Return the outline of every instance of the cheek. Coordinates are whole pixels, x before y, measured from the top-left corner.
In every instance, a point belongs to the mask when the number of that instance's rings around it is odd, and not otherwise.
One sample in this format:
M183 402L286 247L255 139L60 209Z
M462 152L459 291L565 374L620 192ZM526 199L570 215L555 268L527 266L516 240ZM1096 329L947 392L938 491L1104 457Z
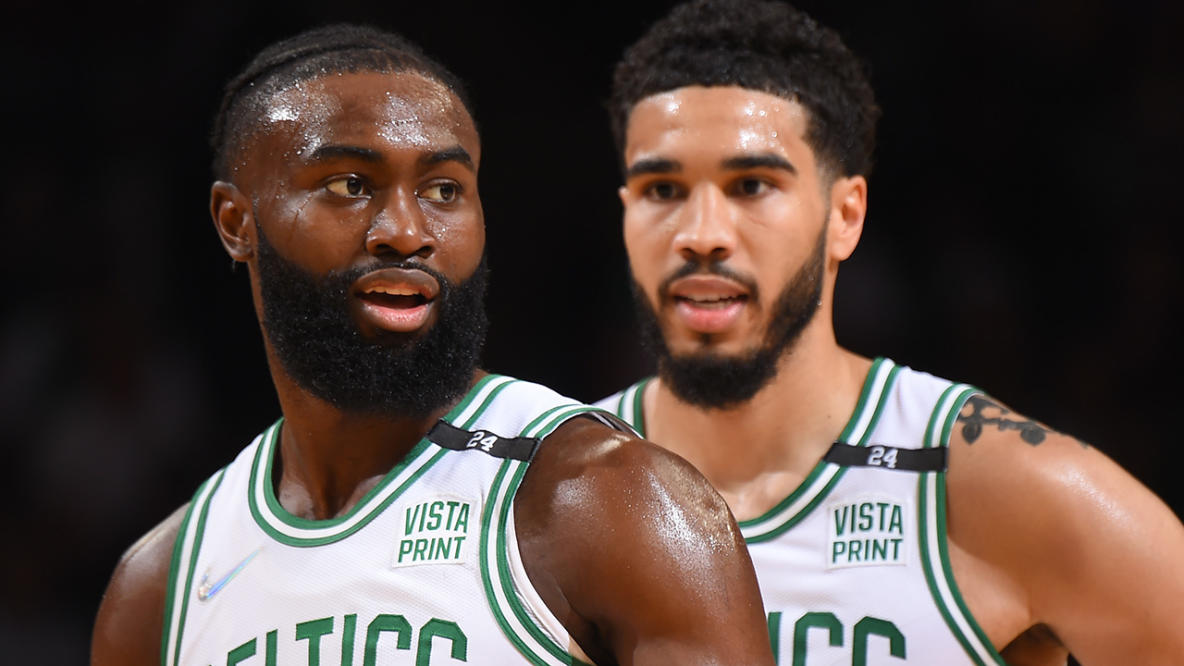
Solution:
M485 228L480 208L474 209L450 211L434 211L427 219L427 232L434 239L439 256L441 269L458 280L467 279L475 270L479 263L485 247Z

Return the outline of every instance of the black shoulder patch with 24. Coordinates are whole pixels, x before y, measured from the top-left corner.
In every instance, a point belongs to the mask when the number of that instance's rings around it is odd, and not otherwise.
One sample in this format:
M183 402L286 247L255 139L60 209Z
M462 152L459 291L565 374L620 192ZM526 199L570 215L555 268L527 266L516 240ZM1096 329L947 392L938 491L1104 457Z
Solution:
M836 441L824 457L825 461L848 467L878 467L895 470L920 472L933 471L945 471L947 467L947 447L940 447L913 449L881 445L856 446Z
M441 420L436 423L426 436L428 440L444 448L459 451L480 450L494 457L524 461L530 461L538 450L541 439L529 437L506 438L487 430L467 431Z

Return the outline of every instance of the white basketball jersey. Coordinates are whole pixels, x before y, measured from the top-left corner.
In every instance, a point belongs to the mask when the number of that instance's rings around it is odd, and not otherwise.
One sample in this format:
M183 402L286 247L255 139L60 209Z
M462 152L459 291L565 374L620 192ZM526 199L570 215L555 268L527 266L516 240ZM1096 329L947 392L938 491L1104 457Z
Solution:
M786 666L935 664L942 665L1004 663L963 602L949 566L946 535L945 460L950 430L964 402L978 390L897 365L887 359L877 359L869 372L855 410L835 446L790 495L759 518L739 522L757 572L769 624L770 636L779 664ZM645 436L641 398L647 379L596 404L620 416Z
M485 376L348 514L329 520L309 520L288 514L274 495L273 466L283 419L265 431L229 465L206 482L195 495L179 532L171 564L161 664L270 666L325 665L569 664L587 660L529 583L518 552L512 500L539 442L565 421L592 409L541 386L503 376Z

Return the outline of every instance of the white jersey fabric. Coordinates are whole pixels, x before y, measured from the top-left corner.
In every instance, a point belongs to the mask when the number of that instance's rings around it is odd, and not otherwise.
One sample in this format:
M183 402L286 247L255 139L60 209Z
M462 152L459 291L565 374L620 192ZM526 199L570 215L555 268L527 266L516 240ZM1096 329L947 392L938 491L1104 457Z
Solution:
M520 559L514 525L513 499L538 442L564 422L593 409L538 385L496 374L483 377L441 421L451 425L452 446L440 446L436 427L347 514L330 520L310 520L290 515L277 500L271 479L282 420L273 425L198 490L180 529L171 566L162 645L162 665L325 665L566 664L588 661L531 586ZM527 454L510 457L511 444L526 445Z
M761 517L739 522L758 576L777 662L786 666L935 664L943 665L1004 663L963 602L950 569L947 549L944 451L920 452L916 449L947 449L951 428L964 403L977 389L943 380L880 358L872 364L857 406L835 447L859 463L832 463L834 450L820 461L797 489ZM596 404L620 416L645 437L642 397L648 378ZM907 460L933 460L936 453L942 463L908 467Z

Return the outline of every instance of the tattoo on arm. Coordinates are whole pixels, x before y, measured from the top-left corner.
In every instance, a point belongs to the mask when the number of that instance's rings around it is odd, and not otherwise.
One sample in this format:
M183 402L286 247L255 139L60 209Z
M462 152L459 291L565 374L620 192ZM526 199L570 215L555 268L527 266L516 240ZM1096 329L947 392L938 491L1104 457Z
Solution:
M962 434L968 444L972 444L980 437L985 427L994 426L1000 431L1017 430L1023 441L1032 446L1041 444L1051 430L1035 421L1014 415L1010 410L984 396L976 395L968 399L957 419L963 423Z

